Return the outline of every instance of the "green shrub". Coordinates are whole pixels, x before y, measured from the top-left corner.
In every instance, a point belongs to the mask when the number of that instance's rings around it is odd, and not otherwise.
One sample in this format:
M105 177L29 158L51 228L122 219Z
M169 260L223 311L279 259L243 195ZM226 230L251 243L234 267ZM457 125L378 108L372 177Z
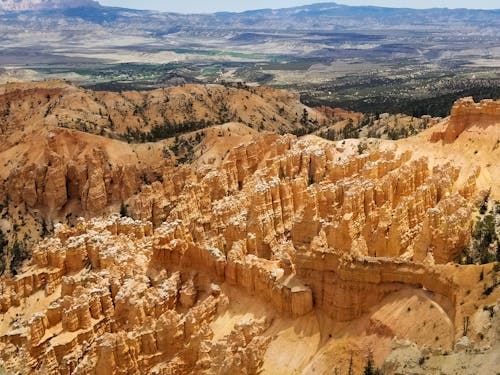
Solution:
M18 271L22 265L24 261L24 260L28 259L30 255L24 244L16 240L13 245L12 250L12 256L13 256L11 264L11 269L13 273L13 274L17 274Z

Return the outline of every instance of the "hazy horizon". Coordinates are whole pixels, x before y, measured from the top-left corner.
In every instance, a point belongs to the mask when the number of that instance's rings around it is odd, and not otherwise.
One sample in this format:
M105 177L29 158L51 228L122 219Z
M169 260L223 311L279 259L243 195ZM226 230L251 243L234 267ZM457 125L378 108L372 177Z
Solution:
M227 0L217 0L208 2L203 0L177 1L153 0L147 0L139 2L132 0L99 0L102 5L121 7L136 9L145 9L185 13L209 13L225 11L240 12L240 11L270 8L282 8L319 3L324 3L335 2L339 4L356 6L357 5L368 5L385 7L422 9L431 8L458 8L481 9L500 9L500 0L479 0L474 2L474 7L470 8L471 2L467 0L421 0L417 4L406 1L394 0L344 0L340 1L322 0L313 0L309 1L299 0L257 0L236 2Z

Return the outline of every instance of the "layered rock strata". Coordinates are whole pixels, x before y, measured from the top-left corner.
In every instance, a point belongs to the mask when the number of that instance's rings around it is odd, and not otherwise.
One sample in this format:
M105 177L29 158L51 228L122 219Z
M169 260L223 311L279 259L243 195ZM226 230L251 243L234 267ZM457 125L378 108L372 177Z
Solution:
M258 321L246 320L239 322L230 333L219 341L213 341L210 324L229 302L219 285L225 281L225 257L211 249L200 248L188 250L182 240L169 238L170 228L162 227L153 232L151 224L115 217L106 221L94 220L89 223L80 222L75 228L59 227L54 237L39 244L34 253L32 268L44 271L35 276L29 272L19 275L17 279L2 283L1 310L5 315L23 300L42 293L49 302L46 309L33 314L22 327L13 330L2 336L1 345L7 354L12 346L22 347L26 352L27 366L33 366L33 372L42 374L102 374L145 371L154 369L154 373L214 373L210 363L229 366L222 373L229 373L236 367L254 373L258 367L269 340L258 337L272 323L264 318ZM271 273L257 261L245 276L261 281L258 288L275 288L275 305L285 313L304 314L312 309L311 291L304 286L297 291L289 286L290 281ZM240 351L240 362L231 363L229 358L215 362L214 358L222 358L221 347L229 351L233 347ZM181 252L169 260L158 254L167 251L175 254L174 247ZM211 262L220 263L222 267L211 273Z
M321 112L303 105L298 94L266 87L250 87L242 85L238 87L227 87L220 85L187 85L143 92L111 92L86 90L61 81L29 83L13 83L0 86L0 115L1 135L10 135L19 130L25 131L34 126L41 128L52 127L63 127L108 137L129 136L135 141L141 141L141 134L149 132L155 127L169 137L209 126L233 121L247 124L269 131L290 131L303 126L301 118L305 110L308 114L309 121L330 124L330 120Z
M0 196L11 204L24 206L28 209L35 209L45 210L49 216L53 216L65 210L94 215L103 212L109 205L119 203L139 191L143 176L152 175L161 175L168 165L168 161L154 167L120 163L113 160L103 147L95 146L88 150L88 143L77 139L80 135L66 131L58 132L52 136L55 142L63 138L72 138L71 147L75 147L71 155L60 155L57 145L51 145L50 140L47 148L40 156L36 162L26 164L21 167L12 169L8 177L0 186ZM72 202L77 204L77 209L70 207Z
M361 155L345 153L323 141L310 142L289 136L282 137L267 135L250 144L235 148L217 170L204 169L194 172L186 168L176 172L168 182L154 184L128 202L135 217L156 223L178 221L195 242L208 241L226 253L230 252L235 243L242 242L247 252L266 259L278 257L291 248L307 252L313 243L319 241L332 250L364 256L402 258L422 262L430 256L438 263L445 263L454 259L470 240L470 215L473 208L469 198L476 193L475 184L476 170L462 187L455 184L461 170L448 164L431 168L426 158L413 159L411 153L398 154L394 151L379 151Z
M451 143L457 139L462 132L473 126L478 126L484 128L500 123L500 101L487 100L483 100L476 104L472 97L466 97L468 98L459 99L452 108L448 124L444 131L433 133L431 140L435 142L442 140L445 143Z
M347 321L359 317L390 294L398 291L424 288L444 301L443 308L453 322L456 308L455 283L441 274L438 266L455 258L470 240L476 172L464 179L465 185L456 184L461 170L450 165L430 167L426 158L414 158L411 154L379 149L359 155L353 145L267 134L232 150L219 168L207 166L194 170L186 166L175 169L169 178L145 187L126 202L135 219L114 217L79 221L73 226L63 225L56 228L55 234L36 245L31 263L16 278L2 279L0 307L5 317L33 298L44 298L45 306L1 333L3 359L8 361L15 347L22 348L27 365L36 373L52 374L121 373L257 373L271 337L266 333L271 323L268 319L241 320L222 338L214 339L211 323L233 302L224 291L229 287L269 304L283 316L298 317L318 309L335 321ZM54 176L50 183L59 184Z

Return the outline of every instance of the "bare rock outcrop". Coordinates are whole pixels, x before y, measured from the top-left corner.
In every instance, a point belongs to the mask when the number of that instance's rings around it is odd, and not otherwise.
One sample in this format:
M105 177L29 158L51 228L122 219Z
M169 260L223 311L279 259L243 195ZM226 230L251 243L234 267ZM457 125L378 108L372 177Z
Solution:
M57 129L47 134L37 132L37 139L33 138L33 144L29 144L18 163L0 184L0 190L8 203L18 206L20 205L51 219L59 219L68 215L91 216L101 214L111 207L115 207L139 191L145 180L153 181L160 178L172 168L171 162L159 155L153 166L139 163L143 150L138 151L132 148L124 152L129 161L118 160L113 154L113 148L122 148L121 142L115 141L98 142L95 136L82 137L74 131ZM38 142L43 145L45 141L46 148L39 155L33 150ZM157 150L162 147L157 145Z
M450 143L456 140L461 133L472 126L476 126L484 128L490 126L500 124L500 102L491 100L483 100L476 104L471 96L456 101L452 108L449 123L445 130L442 132L433 133L431 140L435 142L441 140L445 143Z
M233 311L242 296L288 320L307 318L318 313L323 319L342 324L363 317L391 295L418 292L438 307L453 337L458 335L471 306L462 304L468 289L477 295L479 288L459 279L470 271L450 264L470 241L477 198L483 196L477 190L478 169L464 171L452 164L441 164L385 144L360 153L357 139L336 144L310 136L302 138L264 133L232 149L218 164L174 167L166 161L153 169L121 164L108 153L109 143L88 147L73 138L73 133L62 130L48 140L54 153L39 156L51 161L46 168L33 164L12 174L6 184L13 200L58 211L77 200L84 214L94 215L105 210L110 203L123 201L132 217L108 216L80 219L56 227L53 235L36 244L31 261L14 277L0 279L0 311L14 322L0 331L0 357L10 369L15 369L14 348L21 348L22 361L36 374L117 374L124 373L185 374L258 373L270 345L276 338L276 327L268 316L239 316ZM394 332L383 324L383 312L374 319L365 319L368 332L386 337ZM71 138L86 151L72 156L56 151L61 137ZM141 173L160 174L166 177L140 187ZM24 305L38 299L35 310L19 315ZM159 150L134 149L144 157Z
M7 313L18 306L20 300L43 292L51 302L45 309L32 315L24 324L25 329L8 332L2 337L0 346L23 345L29 362L51 373L120 373L125 369L143 372L154 367L166 371L165 362L179 373L200 372L210 374L215 373L212 364L217 363L221 370L255 373L259 367L270 338L260 337L271 323L265 319L255 322L251 319L238 323L230 334L219 342L212 342L210 323L227 304L227 298L217 284L225 281L226 255L213 248L197 248L183 236L181 227L161 227L154 231L151 224L126 218L112 217L107 220L80 221L74 228L59 225L54 237L40 243L34 251L33 266L41 270L53 270L36 276L30 272L19 275L17 279L2 283L1 312ZM255 263L252 267L239 271L256 280L249 285L249 293L257 294L272 290L273 304L285 314L302 315L312 310L311 289L274 276L277 265ZM238 356L225 358L220 349L239 351ZM292 295L296 294L308 296L305 301ZM246 284L242 274L240 284Z
M202 85L188 84L181 87L174 87L143 92L132 91L123 93L85 90L62 81L49 81L33 83L11 83L0 86L0 122L3 126L1 134L10 135L20 130L25 131L33 127L63 127L99 135L124 138L131 141L157 140L158 133L151 134L150 138L145 137L156 127L163 135L172 136L187 129L194 130L231 122L243 123L256 128L259 123L268 131L289 131L309 125L316 121L329 125L332 121L322 112L301 104L299 94L267 87L253 87L242 85L231 87L219 85ZM302 124L300 117L304 110L308 111L309 124ZM0 6L6 6L13 5L12 1L1 1ZM41 3L62 3L63 1L49 0ZM33 1L22 1L29 4Z
M199 175L175 172L174 181L180 173L184 179L184 188L167 181L132 198L129 203L134 216L157 223L163 220L170 222L181 221L194 242L209 239L227 254L236 242L243 241L246 253L270 260L275 255L284 239L291 239L294 247L308 250L315 239L324 240L327 247L339 251L364 256L409 258L420 262L432 251L437 263L444 263L455 258L470 238L472 204L467 202L475 193L474 183L477 173L470 176L465 186L456 186L460 170L450 165L430 169L426 158L411 160L411 153L379 152L368 155L344 157L320 143L311 144L288 137L279 138L263 137L254 143L234 149L219 169ZM258 161L261 153L266 155L266 162Z

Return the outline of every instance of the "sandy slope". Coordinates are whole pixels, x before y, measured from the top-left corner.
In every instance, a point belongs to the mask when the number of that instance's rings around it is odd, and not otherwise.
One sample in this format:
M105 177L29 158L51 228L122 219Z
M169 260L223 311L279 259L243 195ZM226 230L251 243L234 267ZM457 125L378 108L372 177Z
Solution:
M426 156L433 165L449 162L462 166L461 180L470 174L476 167L481 169L478 181L478 186L483 189L487 189L491 188L491 196L495 199L500 199L500 128L499 123L495 126L483 126L480 124L476 124L468 128L452 143L446 143L442 141L435 142L431 142L431 138L433 133L445 130L449 123L450 119L446 119L438 125L423 132L416 136L397 141L397 146L404 150L408 149L414 151L414 157Z

